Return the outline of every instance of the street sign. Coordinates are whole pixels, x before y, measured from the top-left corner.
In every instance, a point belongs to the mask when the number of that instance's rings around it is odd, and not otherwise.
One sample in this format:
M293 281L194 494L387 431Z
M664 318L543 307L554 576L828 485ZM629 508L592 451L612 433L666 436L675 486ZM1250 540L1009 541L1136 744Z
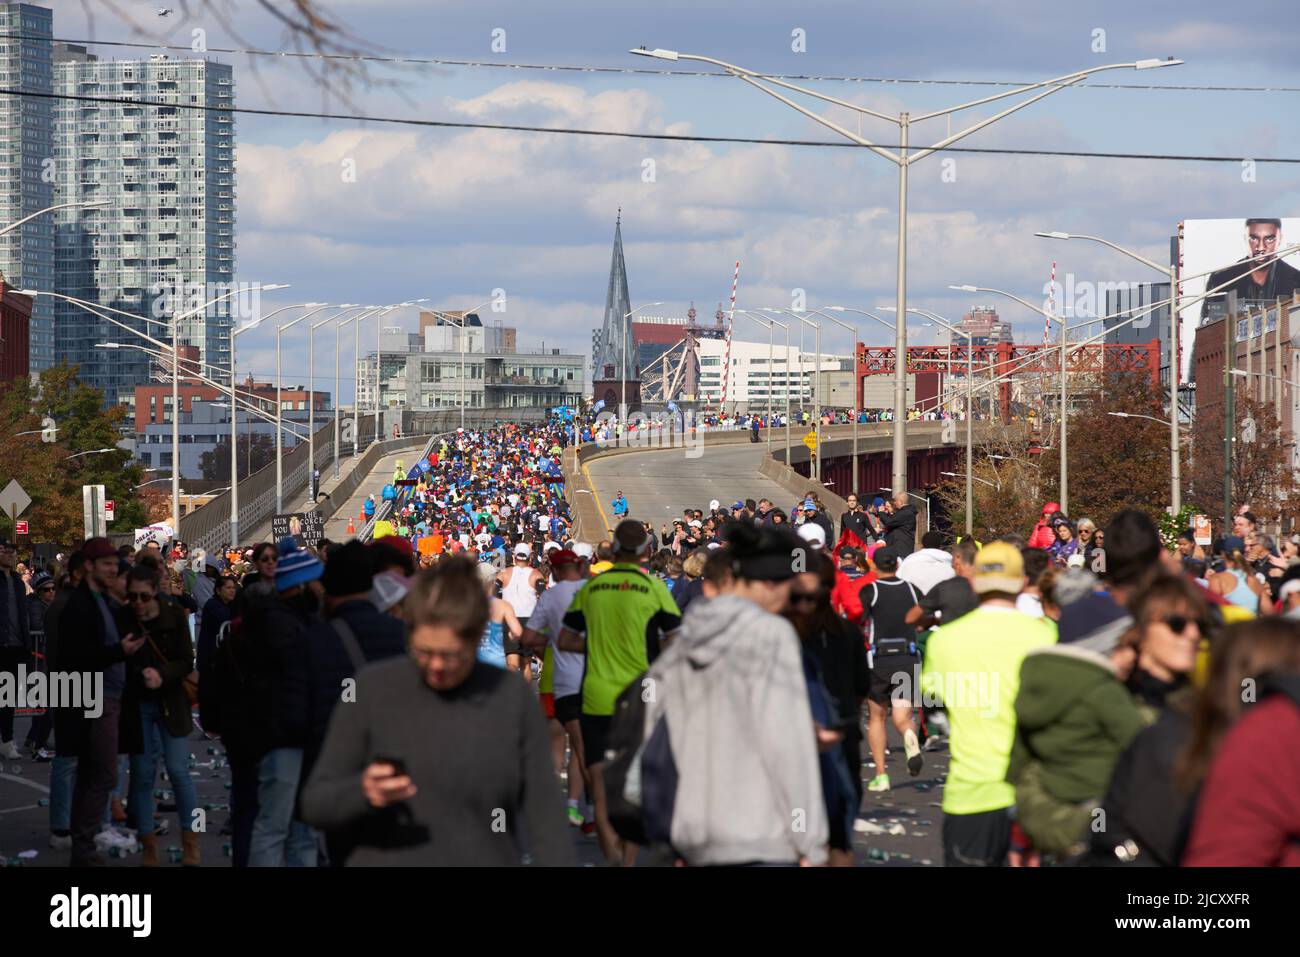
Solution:
M114 521L114 504L113 500L108 500L104 502L105 517L106 521Z
M0 491L0 505L13 521L30 506L32 501L20 484L15 480L10 481L3 491Z
M26 521L15 521L15 533L18 535L25 535L29 534L29 523Z
M815 451L817 447L817 440L816 431L811 431L806 435L805 435L802 441L809 449Z

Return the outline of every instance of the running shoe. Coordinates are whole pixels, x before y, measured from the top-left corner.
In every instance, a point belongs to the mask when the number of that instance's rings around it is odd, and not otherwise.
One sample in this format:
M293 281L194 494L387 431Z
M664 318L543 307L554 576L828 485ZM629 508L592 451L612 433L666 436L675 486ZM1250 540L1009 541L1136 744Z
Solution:
M49 839L49 847L58 850L66 850L71 848L72 842L71 834L58 834L51 832Z
M568 820L571 825L581 828L585 822L583 812L578 807L572 806L567 806L567 812Z
M888 774L877 774L867 785L867 790L874 792L882 792L889 791L891 786Z
M11 740L0 745L0 756L13 760L17 760L22 758L22 753L14 741Z
M31 754L31 759L36 762L41 763L46 763L51 762L56 753L45 748L40 748L34 750Z
M910 775L914 777L920 773L923 765L923 759L920 746L915 731L908 729L903 735L905 751L907 758L907 767Z

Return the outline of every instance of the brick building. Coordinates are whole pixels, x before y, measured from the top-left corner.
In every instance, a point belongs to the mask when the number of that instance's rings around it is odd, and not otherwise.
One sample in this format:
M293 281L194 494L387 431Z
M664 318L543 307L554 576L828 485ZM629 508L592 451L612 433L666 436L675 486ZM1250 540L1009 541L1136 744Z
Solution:
M12 382L29 374L29 344L32 298L18 294L0 276L0 382Z

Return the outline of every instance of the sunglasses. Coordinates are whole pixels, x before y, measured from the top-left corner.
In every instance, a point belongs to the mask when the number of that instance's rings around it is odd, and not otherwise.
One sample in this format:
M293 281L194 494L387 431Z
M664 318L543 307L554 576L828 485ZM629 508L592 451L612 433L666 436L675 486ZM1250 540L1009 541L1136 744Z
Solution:
M153 593L145 592L128 592L127 596L127 600L133 602L138 602L143 603L151 601L155 597Z
M1189 625L1197 623L1195 619L1186 616L1175 614L1165 615L1161 620L1175 635L1182 635Z

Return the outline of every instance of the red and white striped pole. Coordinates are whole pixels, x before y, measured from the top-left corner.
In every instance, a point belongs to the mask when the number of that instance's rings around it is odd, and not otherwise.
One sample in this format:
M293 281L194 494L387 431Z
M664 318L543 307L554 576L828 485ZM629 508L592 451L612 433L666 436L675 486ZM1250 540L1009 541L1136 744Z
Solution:
M725 337L725 345L720 414L724 418L731 374L730 355L738 281L741 263L738 259L735 264L730 301L730 309Z

